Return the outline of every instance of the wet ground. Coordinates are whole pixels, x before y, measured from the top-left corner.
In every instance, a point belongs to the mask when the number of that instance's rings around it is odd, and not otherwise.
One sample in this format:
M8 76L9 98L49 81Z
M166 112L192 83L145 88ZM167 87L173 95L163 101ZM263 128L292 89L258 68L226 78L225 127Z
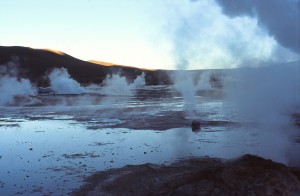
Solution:
M205 157L232 158L247 153L256 154L266 156L266 152L261 149L261 141L258 137L259 133L254 124L241 122L233 105L225 101L221 90L213 90L199 91L193 104L188 104L171 88L167 86L159 86L157 87L146 87L137 91L131 96L106 96L99 94L59 95L46 95L34 97L18 98L16 103L1 108L0 121L0 191L1 195L25 194L30 195L63 195L69 193L83 184L85 178L97 171L120 167L130 164L138 165L147 163L158 164L169 164L179 159L190 157ZM201 132L192 132L191 123L193 119L201 120ZM296 145L297 137L290 139Z
M285 165L266 160L260 157L251 155L244 155L232 160L225 160L207 157L183 159L169 165L146 164L140 165L132 165L106 171L99 172L92 175L87 179L87 183L78 190L74 191L72 195L129 195L139 196L140 195L181 195L192 196L196 195L205 196L210 195L214 196L247 195L300 195L300 169L286 167Z

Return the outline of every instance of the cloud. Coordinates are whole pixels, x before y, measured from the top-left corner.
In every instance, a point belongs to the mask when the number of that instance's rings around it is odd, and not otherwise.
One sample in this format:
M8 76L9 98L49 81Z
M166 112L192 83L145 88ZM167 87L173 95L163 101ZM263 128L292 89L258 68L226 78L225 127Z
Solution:
M288 48L297 53L300 53L300 19L299 21L300 13L300 0L244 0L240 1L232 0L216 0L222 8L223 13L231 17L244 16L249 16L253 18L257 18L259 26L267 30L268 33L272 36L284 47Z
M245 67L255 67L259 66L263 63L289 62L299 60L299 55L289 48L285 47L266 29L255 15L255 12L249 11L246 3L241 6L238 13L235 17L224 12L224 8L215 1L207 0L202 0L184 1L174 0L169 2L166 6L168 9L163 16L166 22L163 34L165 34L165 40L168 40L171 50L171 54L174 68L181 69L229 68Z

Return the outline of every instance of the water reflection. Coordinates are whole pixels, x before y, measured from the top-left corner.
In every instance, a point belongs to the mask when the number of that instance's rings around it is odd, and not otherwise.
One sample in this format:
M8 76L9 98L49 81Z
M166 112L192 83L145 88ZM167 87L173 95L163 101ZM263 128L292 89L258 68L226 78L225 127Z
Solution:
M234 109L219 97L209 97L198 95L194 114L196 119L201 119L201 131L194 133L191 129L191 119L182 111L183 105L183 100L170 90L165 91L165 87L156 87L141 90L139 96L132 97L120 96L105 97L98 95L86 95L42 97L42 104L37 106L17 107L2 107L0 117L0 183L2 195L19 194L41 195L54 194L66 194L81 184L85 176L97 171L132 164L155 163L169 163L177 159L193 156L210 156L224 158L231 158L246 153L259 153L260 147L257 137L257 130L235 124L237 120ZM164 91L163 95L158 91Z

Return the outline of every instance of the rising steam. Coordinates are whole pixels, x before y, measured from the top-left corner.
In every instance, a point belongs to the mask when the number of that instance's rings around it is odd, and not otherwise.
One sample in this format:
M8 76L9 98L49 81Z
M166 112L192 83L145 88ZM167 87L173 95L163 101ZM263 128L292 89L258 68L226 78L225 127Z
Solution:
M126 78L119 75L113 74L115 75L107 76L104 82L104 86L102 89L102 93L105 95L122 95L129 96L133 95L135 89L139 88L145 85L144 74L143 74L135 79L133 83L130 84L128 83Z
M212 68L221 67L239 68L244 67L260 67L255 69L246 68L233 72L228 72L227 79L233 79L233 85L225 86L232 82L223 83L230 102L234 103L237 108L241 122L252 123L251 130L257 131L257 147L253 148L253 153L284 163L288 162L288 153L294 152L293 156L299 157L300 150L293 148L291 137L299 131L294 127L291 118L292 113L299 112L300 92L299 61L289 65L287 63L280 66L272 66L276 62L287 62L299 59L299 20L300 0L285 0L265 1L253 0L237 1L229 0L205 1L180 2L172 19L169 23L168 33L173 46L172 56L178 70L201 69L208 65ZM189 114L193 114L191 107L194 108L196 87L190 75L185 72L179 72L174 78L175 87L182 95L186 103L185 108ZM270 66L262 68L268 64ZM240 140L243 138L235 138Z
M127 81L126 77L122 77L116 74L108 75L101 86L100 85L92 84L88 86L84 87L80 85L77 81L72 78L71 77L68 72L66 68L55 68L48 76L50 83L50 87L58 94L75 94L90 93L94 93L106 95L123 95L128 96L133 95L135 89L141 87L145 85L144 74L141 75L136 78L133 83L129 84Z
M48 76L48 77L50 81L50 87L58 94L80 94L86 92L85 90L76 80L72 79L67 70L68 69L62 68L55 68Z
M136 78L132 83L128 83L126 78L120 76L116 74L111 76L107 76L103 84L101 85L92 84L88 86L83 86L71 77L67 69L63 68L55 68L47 75L50 84L50 88L57 94L99 94L107 96L110 95L114 95L131 96L135 94L135 90L145 85L144 73ZM0 101L0 105L14 105L17 97L23 97L23 101L26 96L30 102L37 94L37 88L33 86L30 80L23 78L19 78L20 74L18 64L18 59L15 58L6 64L0 66L0 95L1 93ZM62 96L62 101L58 104L67 105L75 105L98 104L93 98L86 95L84 100L79 97L75 97L70 100L64 100ZM39 99L35 99L36 101Z
M15 100L17 96L27 97L31 95L36 95L36 90L28 79L23 78L19 78L17 77L19 73L18 68L18 63L17 59L13 58L11 61L4 65L0 65L0 77L1 75L0 82L0 105L7 105L14 104Z
M296 134L300 134L298 130L295 126L291 116L295 113L300 111L300 101L299 97L300 87L299 75L300 67L298 63L288 65L272 66L253 69L249 68L238 70L236 76L237 80L233 87L226 86L226 88L229 98L237 107L242 122L254 123L249 129L255 130L257 135L257 145L254 149L259 149L252 152L279 162L287 163L291 157L299 157L299 148L292 144L291 138Z
M223 12L227 15L231 17L245 16L246 15L257 19L259 24L262 28L266 29L268 33L276 39L281 45L294 51L300 54L300 36L299 31L300 25L299 21L300 13L300 0L245 0L241 1L229 0L216 0L222 6Z

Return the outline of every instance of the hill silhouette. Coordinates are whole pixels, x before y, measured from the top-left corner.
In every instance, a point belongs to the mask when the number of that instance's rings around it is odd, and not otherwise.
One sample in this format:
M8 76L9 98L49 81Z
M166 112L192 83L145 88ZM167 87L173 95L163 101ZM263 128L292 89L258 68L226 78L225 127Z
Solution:
M47 85L47 80L45 76L52 70L55 68L59 68L63 67L67 69L72 78L83 84L92 83L101 83L105 79L107 75L118 74L127 78L130 82L132 81L143 72L145 73L145 80L147 85L171 84L171 80L168 73L173 71L159 70L146 70L133 67L118 65L97 61L84 61L71 56L62 52L48 49L35 49L27 47L15 46L0 46L0 65L5 65L13 59L17 61L20 75L29 79L40 86Z

